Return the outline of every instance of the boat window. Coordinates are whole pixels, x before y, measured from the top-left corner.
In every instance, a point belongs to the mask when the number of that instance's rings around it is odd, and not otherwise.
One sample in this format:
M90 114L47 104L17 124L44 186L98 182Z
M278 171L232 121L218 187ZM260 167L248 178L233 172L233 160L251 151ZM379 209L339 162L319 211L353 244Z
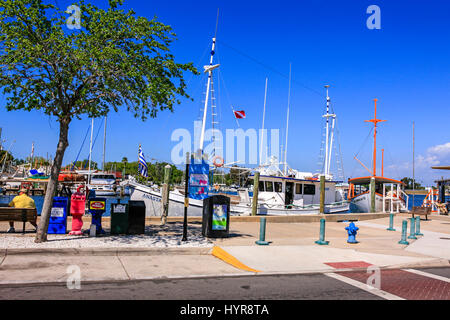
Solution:
M298 194L303 194L303 190L302 186L304 185L300 184L296 184L295 193Z
M282 192L282 183L280 182L274 182L275 188L275 192L279 192L278 193Z
M273 182L271 181L267 181L265 182L266 192L272 192L274 191L273 186Z
M259 191L264 192L265 191L264 187L264 183L265 182L261 181L259 183Z
M316 191L315 185L306 185L305 183L303 191L304 191L305 196L306 195L315 195Z

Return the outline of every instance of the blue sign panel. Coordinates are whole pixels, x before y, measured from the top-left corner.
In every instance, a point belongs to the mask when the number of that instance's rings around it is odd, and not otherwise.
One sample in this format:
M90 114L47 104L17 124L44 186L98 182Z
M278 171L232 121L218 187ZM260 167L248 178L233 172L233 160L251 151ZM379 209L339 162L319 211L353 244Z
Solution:
M190 164L189 169L189 198L201 200L208 198L209 184L209 165L203 161L201 164L195 163Z

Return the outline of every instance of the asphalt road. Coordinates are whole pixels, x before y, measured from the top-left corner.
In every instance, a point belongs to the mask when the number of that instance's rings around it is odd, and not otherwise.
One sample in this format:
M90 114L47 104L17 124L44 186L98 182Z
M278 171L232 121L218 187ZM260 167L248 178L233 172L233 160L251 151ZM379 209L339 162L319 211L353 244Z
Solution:
M80 289L69 289L65 283L56 285L40 284L17 286L0 286L0 300L9 300L47 299L54 300L168 300L245 300L272 300L381 300L394 297L410 300L450 300L450 268L430 268L409 271L405 270L382 270L380 277L381 289L387 296L376 294L366 285L369 274L365 272L338 272L331 275L321 274L266 275L238 277L197 278L193 279L170 279L99 283L80 283Z

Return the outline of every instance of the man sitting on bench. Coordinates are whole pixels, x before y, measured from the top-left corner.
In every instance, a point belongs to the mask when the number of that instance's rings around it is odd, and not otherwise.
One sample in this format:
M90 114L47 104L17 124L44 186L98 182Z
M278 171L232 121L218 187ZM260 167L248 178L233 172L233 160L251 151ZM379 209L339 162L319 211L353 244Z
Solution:
M22 190L21 188L19 195L14 198L9 204L10 207L25 209L32 209L36 208L35 203L33 199L27 195L28 191L28 190L23 188ZM14 224L13 220L9 222L10 227L7 233L14 233L15 231ZM37 229L37 226L35 222L31 222L33 226Z

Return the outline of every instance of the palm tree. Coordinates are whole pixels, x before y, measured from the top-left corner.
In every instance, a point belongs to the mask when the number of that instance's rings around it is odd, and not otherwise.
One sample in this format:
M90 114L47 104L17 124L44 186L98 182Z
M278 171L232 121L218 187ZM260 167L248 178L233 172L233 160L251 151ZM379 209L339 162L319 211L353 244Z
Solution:
M126 165L128 161L127 157L123 157L122 159L122 163L124 164L122 176L122 179L126 178L125 177Z

